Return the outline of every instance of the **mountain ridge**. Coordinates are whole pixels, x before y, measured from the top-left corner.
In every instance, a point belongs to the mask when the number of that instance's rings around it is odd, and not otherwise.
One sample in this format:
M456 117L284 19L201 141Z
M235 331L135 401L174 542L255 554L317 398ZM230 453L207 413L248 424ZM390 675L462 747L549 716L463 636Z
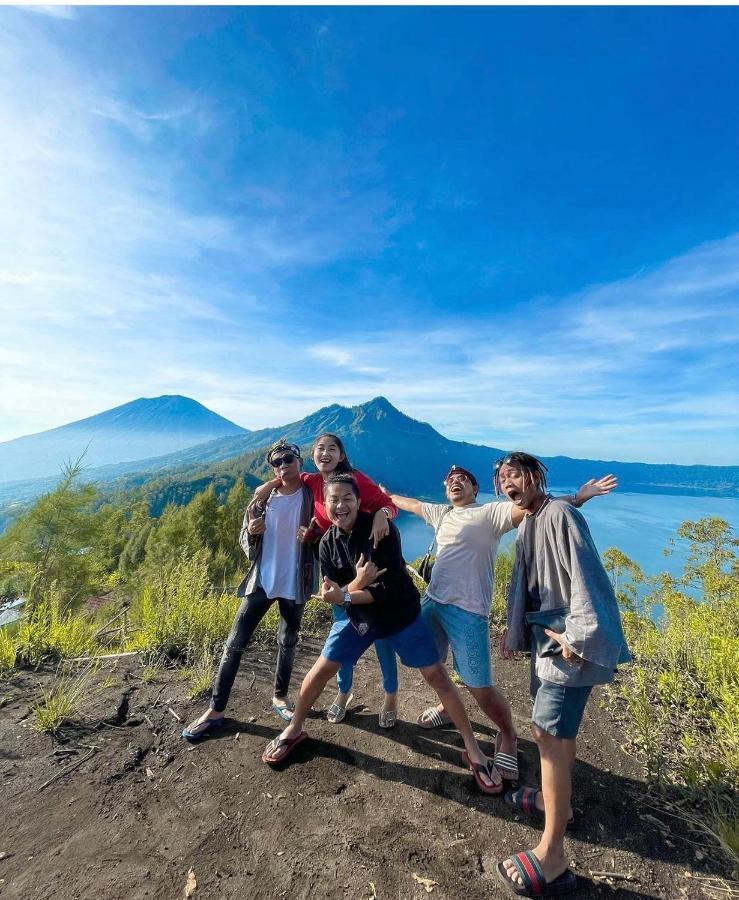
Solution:
M493 463L504 453L503 449L447 439L430 425L407 416L383 396L349 408L335 403L319 409L300 420L275 427L249 431L245 429L166 454L85 469L83 480L98 483L106 495L133 490L154 492L162 501L185 502L198 485L211 477L223 491L240 477L251 484L272 474L264 460L263 450L280 437L300 445L309 469L311 444L322 431L336 432L344 441L351 463L400 493L432 500L443 499L442 477L452 464L462 465L476 473L483 491L491 491ZM588 479L612 471L619 479L621 491L739 498L739 467L682 466L555 457L540 457L549 468L549 482L558 487L573 487ZM57 477L0 484L0 526L12 514L11 507L18 508L54 485Z

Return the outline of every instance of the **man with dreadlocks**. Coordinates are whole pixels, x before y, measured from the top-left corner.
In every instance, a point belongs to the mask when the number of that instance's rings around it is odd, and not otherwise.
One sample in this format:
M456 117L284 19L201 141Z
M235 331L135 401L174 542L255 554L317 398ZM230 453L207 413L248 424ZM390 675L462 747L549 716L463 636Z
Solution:
M513 893L525 897L554 896L573 892L577 879L567 866L563 838L571 815L571 773L576 753L576 738L592 686L613 681L615 666L630 659L623 632L616 597L584 519L570 504L547 493L546 470L540 461L526 453L514 452L502 458L495 466L495 493L502 492L524 516L518 530L515 565L508 598L508 627L501 640L501 651L509 658L517 651L531 651L532 732L540 752L542 791L525 786L505 798L523 811L544 819L543 837L534 849L518 853L497 865L500 878Z
M481 709L498 727L494 763L503 779L518 781L517 738L508 700L495 685L490 652L489 616L491 607L495 561L500 538L523 520L524 512L511 503L498 501L484 504L477 503L479 485L474 473L454 464L443 480L448 504L425 503L417 499L390 494L392 501L398 508L418 515L435 530L437 556L422 604L422 613L445 659L451 647L455 670ZM576 496L566 498L578 506L595 496L607 493L616 486L616 479L609 475L599 481L591 480L579 489ZM422 712L416 723L425 728L437 728L451 724L451 719L441 703Z
M244 597L225 645L208 710L183 730L182 735L188 741L197 741L224 724L224 713L243 652L257 627L273 603L278 602L280 624L277 637L278 650L274 683L273 709L283 720L290 721L294 707L287 698L300 626L306 602L317 586L315 554L307 532L312 523L314 508L313 492L299 479L302 458L298 447L281 439L266 452L266 460L279 480L265 501L248 505L239 542L253 564L238 594Z

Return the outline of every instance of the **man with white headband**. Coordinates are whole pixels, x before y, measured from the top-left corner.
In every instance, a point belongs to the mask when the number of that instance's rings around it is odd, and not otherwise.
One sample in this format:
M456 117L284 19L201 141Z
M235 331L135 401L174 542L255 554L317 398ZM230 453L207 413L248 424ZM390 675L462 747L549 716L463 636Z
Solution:
M239 542L253 564L238 594L244 597L226 643L214 685L209 709L181 732L186 741L197 741L224 724L224 713L243 652L257 627L273 603L279 604L280 624L277 636L278 647L272 704L274 712L288 722L294 708L288 696L300 626L306 602L317 585L317 564L307 531L313 518L313 492L299 480L302 456L296 445L280 440L267 451L265 458L279 481L264 503L250 504L245 514Z

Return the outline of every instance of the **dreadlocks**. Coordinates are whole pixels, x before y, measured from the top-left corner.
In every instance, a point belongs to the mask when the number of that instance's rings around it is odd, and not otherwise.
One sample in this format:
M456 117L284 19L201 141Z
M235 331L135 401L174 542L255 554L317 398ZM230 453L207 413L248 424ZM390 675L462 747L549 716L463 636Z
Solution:
M520 470L524 476L524 485L528 481L536 485L540 490L545 491L547 486L547 480L546 473L548 469L540 460L524 452L516 451L503 456L495 463L493 480L496 497L500 494L499 472L503 465L510 465Z

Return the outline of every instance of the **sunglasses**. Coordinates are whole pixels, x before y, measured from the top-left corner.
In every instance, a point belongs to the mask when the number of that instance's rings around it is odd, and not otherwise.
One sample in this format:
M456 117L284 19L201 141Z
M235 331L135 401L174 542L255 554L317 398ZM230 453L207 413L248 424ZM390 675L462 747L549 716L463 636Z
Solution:
M273 458L270 463L272 467L277 468L283 465L288 465L294 462L296 457L293 453L288 453L283 456Z
M455 482L464 482L471 483L471 482L468 476L462 473L456 473L446 478L445 484L451 484Z

